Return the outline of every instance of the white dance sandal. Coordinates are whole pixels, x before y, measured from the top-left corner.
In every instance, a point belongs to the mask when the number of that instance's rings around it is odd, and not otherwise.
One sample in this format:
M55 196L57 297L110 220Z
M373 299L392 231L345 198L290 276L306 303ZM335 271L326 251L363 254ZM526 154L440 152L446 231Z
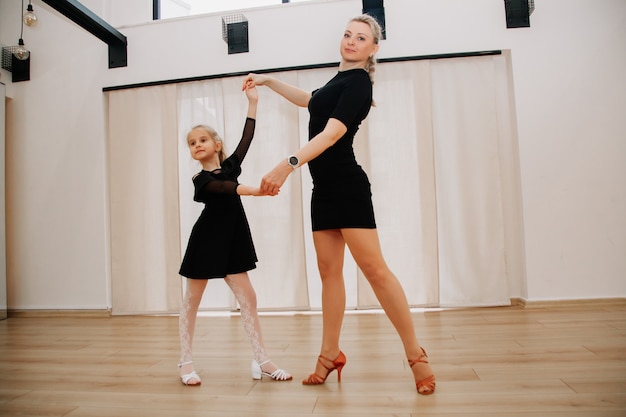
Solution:
M190 373L182 375L180 376L182 384L189 386L200 386L201 384L201 380L198 374L197 374L195 370ZM192 360L187 362L182 362L178 364L178 369L182 368L182 366L190 364L192 364ZM194 380L198 382L192 383L189 382Z
M263 375L267 376L276 381L287 381L292 380L292 376L285 371L279 368L277 368L274 372L270 373L263 371L261 367L266 364L272 360L269 359L259 364L256 360L252 359L251 368L252 378L256 380L261 380Z

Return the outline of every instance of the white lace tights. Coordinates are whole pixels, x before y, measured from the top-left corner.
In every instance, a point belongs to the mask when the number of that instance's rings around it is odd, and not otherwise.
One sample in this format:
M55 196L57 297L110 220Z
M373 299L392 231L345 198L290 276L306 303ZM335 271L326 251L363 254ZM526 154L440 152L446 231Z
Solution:
M233 292L240 306L241 317L244 329L250 341L255 360L259 363L263 363L268 359L264 345L257 310L256 294L247 273L226 276L225 280ZM181 348L181 363L192 361L192 345L198 308L207 283L206 279L187 279L187 287L179 315L179 329Z

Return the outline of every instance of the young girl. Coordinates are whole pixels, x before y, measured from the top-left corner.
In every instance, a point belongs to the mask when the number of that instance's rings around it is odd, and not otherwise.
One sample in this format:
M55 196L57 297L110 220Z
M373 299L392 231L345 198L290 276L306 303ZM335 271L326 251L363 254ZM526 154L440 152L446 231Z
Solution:
M194 176L194 200L205 204L204 209L193 227L179 273L187 279L187 287L179 317L179 326L181 346L180 375L182 383L186 385L201 385L201 380L192 365L192 343L198 309L208 279L223 278L232 290L239 304L244 328L251 343L254 355L251 368L253 379L261 379L263 374L277 381L291 380L292 376L276 366L266 355L256 305L256 294L246 272L256 267L257 259L249 227L240 196L245 195L259 196L278 194L261 192L259 188L237 183L237 179L241 172L241 164L248 150L254 134L258 96L254 83L247 83L245 90L248 101L248 110L242 137L234 153L225 159L222 141L213 128L201 125L195 127L188 133L187 140L192 158L202 163L202 171Z

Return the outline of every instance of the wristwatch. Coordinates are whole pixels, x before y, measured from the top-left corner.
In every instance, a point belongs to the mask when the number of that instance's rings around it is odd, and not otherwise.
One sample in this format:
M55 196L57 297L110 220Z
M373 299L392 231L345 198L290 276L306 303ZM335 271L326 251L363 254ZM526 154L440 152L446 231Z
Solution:
M299 165L299 159L294 155L290 155L287 160L288 164L295 170Z

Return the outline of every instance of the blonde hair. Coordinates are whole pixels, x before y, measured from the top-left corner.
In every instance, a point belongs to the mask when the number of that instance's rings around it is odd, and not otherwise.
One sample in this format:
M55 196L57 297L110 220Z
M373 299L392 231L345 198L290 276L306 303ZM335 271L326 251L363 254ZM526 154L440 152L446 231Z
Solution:
M380 40L382 37L382 29L380 25L377 20L373 17L367 14L362 14L351 19L348 23L355 22L359 22L364 23L369 25L373 36L373 40L374 44L378 45ZM365 69L368 73L370 77L372 84L374 84L374 77L376 61L373 55L369 57L365 67Z
M355 22L359 22L363 23L368 24L370 28L373 35L373 40L374 44L378 45L380 40L382 37L382 29L380 25L377 20L373 17L367 14L363 14L355 17L351 19L348 23ZM374 85L374 77L376 61L373 55L369 56L365 69L367 71L372 85ZM375 102L372 98L371 106L376 106Z
M207 125L200 124L191 128L187 136L187 142L189 138L189 134L196 129L201 129L205 130L214 141L218 143L223 144L222 145L218 153L218 156L220 164L226 159L226 155L223 141L215 129Z

